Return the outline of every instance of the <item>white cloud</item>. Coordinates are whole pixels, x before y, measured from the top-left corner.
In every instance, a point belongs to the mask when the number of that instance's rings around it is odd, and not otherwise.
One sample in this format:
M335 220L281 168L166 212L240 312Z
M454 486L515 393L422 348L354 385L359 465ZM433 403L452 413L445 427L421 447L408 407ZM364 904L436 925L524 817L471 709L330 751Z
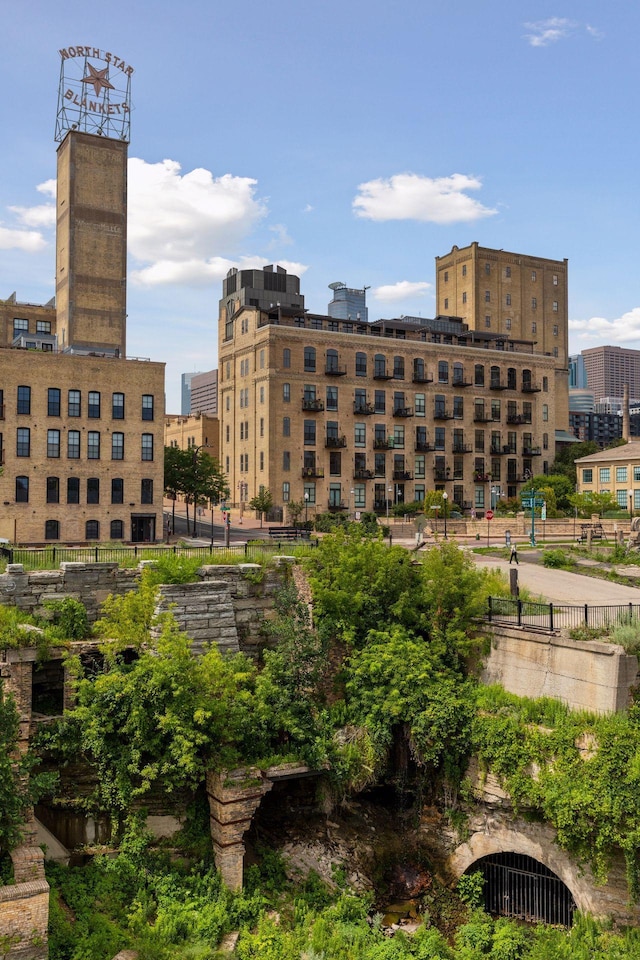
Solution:
M196 264L200 263L201 278L215 270L222 255L233 251L266 213L266 205L255 197L256 180L227 174L215 179L210 171L200 168L181 176L180 164L170 159L151 165L138 157L129 160L129 198L128 241L130 253L134 259L151 265L135 273L158 278L147 282L176 282L163 279L172 263L174 274L197 275Z
M40 232L7 228L0 225L0 249L6 250L11 249L19 249L28 253L35 253L40 251L48 244Z
M432 285L427 282L413 282L404 280L394 284L384 285L374 288L372 292L374 299L384 302L393 302L425 295Z
M627 345L631 341L640 341L640 307L635 307L618 318L611 320L597 316L586 320L569 320L569 331L574 334L576 339L583 341L597 341L598 345L602 343L619 343Z
M357 216L377 221L409 219L440 224L472 221L496 214L496 210L485 207L476 200L466 195L464 191L481 189L481 179L460 174L439 178L431 178L410 173L396 174L388 179L377 179L359 185L358 194L352 204Z
M270 243L268 248L273 248L279 246L284 246L291 245L293 241L289 234L285 225L283 224L276 224L268 228L274 234L274 238Z
M54 226L56 218L55 206L50 204L28 207L10 206L9 210L16 215L19 221L25 225L31 227L42 227L46 228Z
M213 257L208 259L159 260L147 267L131 271L130 276L131 282L140 286L184 285L193 286L210 285L221 281L231 268L244 269L260 269L269 263L267 259L259 257L246 257L239 260L233 260L221 257ZM309 268L305 265L281 260L277 262L290 273L300 276Z
M575 22L565 18L552 17L541 21L525 23L525 27L529 32L525 36L531 46L538 47L546 46L568 36L576 26Z
M311 212L315 209L312 205L308 204L306 204L302 211L305 215Z
M604 35L602 31L595 27L589 24L586 24L585 28L588 34L594 38L598 40L603 39Z
M57 183L56 179L52 178L36 186L38 192L48 195L55 199L57 190Z

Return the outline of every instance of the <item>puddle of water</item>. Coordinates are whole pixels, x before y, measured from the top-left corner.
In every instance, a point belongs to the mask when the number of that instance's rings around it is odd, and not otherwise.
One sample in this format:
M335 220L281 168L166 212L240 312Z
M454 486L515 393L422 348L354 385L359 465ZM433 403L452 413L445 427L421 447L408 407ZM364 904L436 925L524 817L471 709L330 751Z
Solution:
M419 921L418 906L418 900L398 900L380 907L380 911L383 915L383 925L388 926L396 924L401 920L409 919Z

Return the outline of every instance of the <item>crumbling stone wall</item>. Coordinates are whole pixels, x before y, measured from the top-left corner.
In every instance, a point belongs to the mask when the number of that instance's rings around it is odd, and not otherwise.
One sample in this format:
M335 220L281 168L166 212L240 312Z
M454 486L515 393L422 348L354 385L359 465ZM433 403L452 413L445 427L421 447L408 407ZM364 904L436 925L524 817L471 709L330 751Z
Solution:
M8 960L47 960L48 952L49 886L44 875L44 853L39 847L23 846L15 849L11 855L13 861L15 884L0 887L0 936L7 939L7 951L1 955Z

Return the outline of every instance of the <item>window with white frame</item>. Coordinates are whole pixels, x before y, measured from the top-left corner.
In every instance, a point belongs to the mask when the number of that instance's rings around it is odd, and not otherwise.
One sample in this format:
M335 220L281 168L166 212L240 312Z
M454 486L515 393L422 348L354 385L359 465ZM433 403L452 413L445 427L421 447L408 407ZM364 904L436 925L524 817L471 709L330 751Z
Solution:
M603 467L599 469L599 483L606 483L610 482L610 467Z
M626 465L621 467L616 467L616 483L627 483L627 469Z

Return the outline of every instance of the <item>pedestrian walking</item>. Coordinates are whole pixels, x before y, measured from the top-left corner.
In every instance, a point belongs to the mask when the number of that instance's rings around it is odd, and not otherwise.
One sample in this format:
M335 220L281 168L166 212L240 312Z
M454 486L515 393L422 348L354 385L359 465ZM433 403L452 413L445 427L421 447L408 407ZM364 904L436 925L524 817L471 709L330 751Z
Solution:
M516 565L519 565L519 562L516 543L515 542L511 544L510 558L509 563L515 560Z

